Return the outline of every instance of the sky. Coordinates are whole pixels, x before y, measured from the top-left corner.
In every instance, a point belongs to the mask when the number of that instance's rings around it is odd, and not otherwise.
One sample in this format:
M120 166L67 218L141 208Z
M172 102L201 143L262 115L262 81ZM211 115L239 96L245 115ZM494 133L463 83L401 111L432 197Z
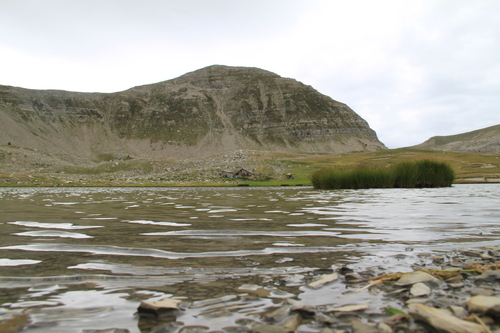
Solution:
M117 92L136 86L168 80L210 65L258 67L312 86L321 93L346 104L367 121L387 148L399 148L421 143L433 136L457 134L500 124L500 0L488 0L249 0L0 0L0 84L33 89L56 89L85 92Z

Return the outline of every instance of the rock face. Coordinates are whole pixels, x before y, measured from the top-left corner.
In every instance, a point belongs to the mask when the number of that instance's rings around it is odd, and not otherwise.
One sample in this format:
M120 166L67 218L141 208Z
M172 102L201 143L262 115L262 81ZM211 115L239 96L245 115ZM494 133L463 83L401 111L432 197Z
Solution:
M242 149L294 152L311 152L326 153L386 149L365 121L345 104L338 102L295 80L281 77L273 73L256 68L217 66L203 68L171 80L149 85L136 87L118 93L84 93L49 90L31 90L0 85L0 144L24 147L51 154L72 155L81 158L95 158L100 156L183 157L212 154Z
M420 144L412 147L412 148L423 149L428 149L445 151L466 152L476 152L496 154L500 154L500 125L490 127L456 135L446 136L435 136Z

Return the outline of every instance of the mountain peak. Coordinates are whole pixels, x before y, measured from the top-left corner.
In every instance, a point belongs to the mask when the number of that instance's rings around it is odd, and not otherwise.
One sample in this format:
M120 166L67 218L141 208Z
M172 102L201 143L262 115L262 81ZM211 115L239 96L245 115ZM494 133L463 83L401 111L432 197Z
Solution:
M77 155L83 157L89 157L101 154L113 154L143 156L195 156L229 152L241 149L305 153L331 153L385 149L384 145L378 140L376 134L363 119L346 105L338 102L299 82L259 68L213 65L185 74L180 77L154 84L135 87L125 91L109 94L88 94L72 92L43 91L13 88L0 93L0 141L52 153Z

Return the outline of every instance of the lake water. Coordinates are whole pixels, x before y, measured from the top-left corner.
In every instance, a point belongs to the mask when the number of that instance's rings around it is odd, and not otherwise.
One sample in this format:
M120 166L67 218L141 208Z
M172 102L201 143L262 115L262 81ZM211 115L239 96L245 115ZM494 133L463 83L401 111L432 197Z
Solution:
M0 188L0 318L24 312L31 322L25 332L78 332L119 328L134 332L151 332L165 326L172 332L181 327L204 326L208 330L222 330L228 332L258 319L261 313L289 298L314 306L371 302L377 311L377 294L351 292L348 286L338 283L315 290L304 285L315 276L347 264L356 271L369 268L380 274L406 271L429 260L432 255L461 249L500 244L500 186L492 184L466 184L448 188L424 189L315 190L309 187L163 188ZM141 300L157 300L171 296L186 302L187 309L160 320L140 317L135 313Z

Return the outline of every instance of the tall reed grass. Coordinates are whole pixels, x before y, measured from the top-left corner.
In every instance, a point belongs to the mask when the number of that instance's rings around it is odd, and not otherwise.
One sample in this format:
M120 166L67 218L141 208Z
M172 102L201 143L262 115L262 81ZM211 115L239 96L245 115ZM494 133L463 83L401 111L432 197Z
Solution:
M388 168L371 168L367 167L347 168L327 168L316 171L311 176L311 180L314 187L320 189L352 189L375 188L411 188L434 187L450 187L455 177L453 169L446 163L439 162L428 160L421 160L401 163Z

